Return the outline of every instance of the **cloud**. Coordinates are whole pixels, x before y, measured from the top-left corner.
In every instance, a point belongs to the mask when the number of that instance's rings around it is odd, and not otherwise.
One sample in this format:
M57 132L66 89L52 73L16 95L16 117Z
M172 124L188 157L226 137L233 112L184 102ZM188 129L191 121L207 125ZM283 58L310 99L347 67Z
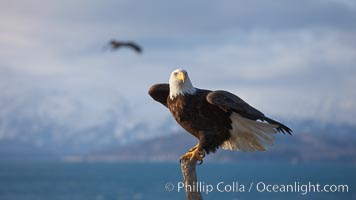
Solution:
M159 124L168 114L146 94L150 85L157 82L167 82L170 71L178 67L187 67L194 85L205 88L231 90L267 114L297 117L321 118L331 121L336 120L353 123L350 118L356 111L354 86L355 82L356 47L355 34L356 21L355 4L351 1L318 1L226 1L222 2L190 1L169 2L165 1L148 2L126 1L40 1L33 0L24 2L16 1L4 2L0 10L0 87L2 91L0 98L3 106L16 108L19 118L27 113L39 114L43 120L49 120L54 124L83 129L109 119L111 109L116 110L118 102L112 99L122 98L127 99L126 103L135 110L130 119ZM144 53L141 57L125 49L116 52L103 51L103 47L111 38L128 39L137 41L144 46ZM2 112L1 124L11 123L6 118L12 110ZM35 107L29 95L33 93L43 105Z
M344 100L356 98L351 82L356 74L356 70L353 66L356 61L356 49L351 38L340 37L344 34L337 31L332 32L323 30L304 31L272 33L259 31L243 38L243 42L228 42L219 46L209 45L205 47L195 49L191 56L180 56L192 59L194 64L189 70L195 84L203 87L217 89L228 89L240 95L257 107L269 114L308 118L320 118L324 120L354 123L349 118L356 110L356 106ZM346 103L348 109L342 109ZM338 117L334 117L336 112L338 113Z

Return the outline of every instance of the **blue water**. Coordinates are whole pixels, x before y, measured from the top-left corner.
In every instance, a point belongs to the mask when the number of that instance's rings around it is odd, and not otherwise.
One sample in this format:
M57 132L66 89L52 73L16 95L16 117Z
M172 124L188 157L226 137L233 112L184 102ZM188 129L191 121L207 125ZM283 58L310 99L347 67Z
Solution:
M148 199L185 199L185 193L181 189L178 193L178 183L182 180L179 163L87 163L37 162L0 163L0 200L39 200L43 199L50 200L85 200ZM313 164L293 165L276 163L270 164L249 162L239 163L223 163L219 164L207 162L197 168L199 181L202 186L212 185L214 189L211 193L202 192L204 199L321 199L356 199L356 168L352 166L323 164ZM267 184L291 184L295 182L302 184L310 182L316 184L348 184L348 192L313 192L303 195L299 192L258 192L255 185L260 182ZM238 182L240 190L241 185L245 186L245 191L226 191L223 185L231 185ZM171 192L166 191L165 186L172 183L174 188ZM219 189L224 191L217 191L216 185L220 182L224 182ZM247 192L252 182L252 190ZM173 188L169 185L168 190Z

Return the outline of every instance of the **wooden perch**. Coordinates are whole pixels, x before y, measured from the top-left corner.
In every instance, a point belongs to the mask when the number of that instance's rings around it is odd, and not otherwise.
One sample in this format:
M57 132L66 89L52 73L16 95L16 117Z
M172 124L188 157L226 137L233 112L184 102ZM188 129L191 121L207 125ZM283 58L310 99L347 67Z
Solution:
M196 169L197 161L194 157L192 160L188 159L182 159L181 162L181 169L184 180L184 184L186 189L186 199L189 200L202 200L202 197L200 191L195 186L192 190L187 189L186 185L192 186L192 187L189 188L193 188L193 184L194 185L197 186L197 182Z

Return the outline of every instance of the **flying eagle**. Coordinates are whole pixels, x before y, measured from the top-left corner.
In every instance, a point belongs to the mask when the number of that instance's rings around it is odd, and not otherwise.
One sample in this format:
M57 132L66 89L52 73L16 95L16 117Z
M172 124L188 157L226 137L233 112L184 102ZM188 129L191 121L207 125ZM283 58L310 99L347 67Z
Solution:
M229 92L221 90L213 91L195 88L190 81L187 71L183 69L176 69L171 74L169 80L169 84L156 84L151 87L148 92L151 97L168 108L177 122L187 131L199 140L198 144L192 148L184 155L179 159L190 159L195 158L202 163L205 153L215 152L220 147L225 150L260 151L265 151L267 145L273 145L274 135L278 132L291 134L292 130L281 123L269 118L258 110L254 108L237 96Z
M125 42L113 40L111 40L109 44L110 44L112 49L115 50L122 47L127 47L132 48L135 52L140 53L142 53L142 48L137 44L133 42L129 41L130 42Z

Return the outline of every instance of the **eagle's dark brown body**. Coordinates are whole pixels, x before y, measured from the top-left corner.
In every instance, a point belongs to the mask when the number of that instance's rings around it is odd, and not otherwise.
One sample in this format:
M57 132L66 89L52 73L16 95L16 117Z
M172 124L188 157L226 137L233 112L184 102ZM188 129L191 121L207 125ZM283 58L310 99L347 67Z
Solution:
M179 94L170 99L170 86L167 84L155 84L149 89L149 93L152 98L168 108L176 120L183 128L194 136L200 141L196 147L199 150L203 150L207 153L214 152L220 147L229 150L256 151L254 150L265 151L265 145L271 145L273 141L273 134L279 132L291 134L292 130L283 124L267 117L262 113L248 104L240 98L233 94L225 91L213 91L197 89L193 94Z
M185 94L187 95L179 95L172 99L168 96L167 99L168 107L173 116L178 123L187 131L193 135L198 139L201 146L207 153L211 152L215 152L218 147L225 141L229 139L230 135L229 130L231 130L231 120L230 118L231 112L225 112L218 107L207 102L206 99L207 94L212 91L204 90L199 90L193 95Z

